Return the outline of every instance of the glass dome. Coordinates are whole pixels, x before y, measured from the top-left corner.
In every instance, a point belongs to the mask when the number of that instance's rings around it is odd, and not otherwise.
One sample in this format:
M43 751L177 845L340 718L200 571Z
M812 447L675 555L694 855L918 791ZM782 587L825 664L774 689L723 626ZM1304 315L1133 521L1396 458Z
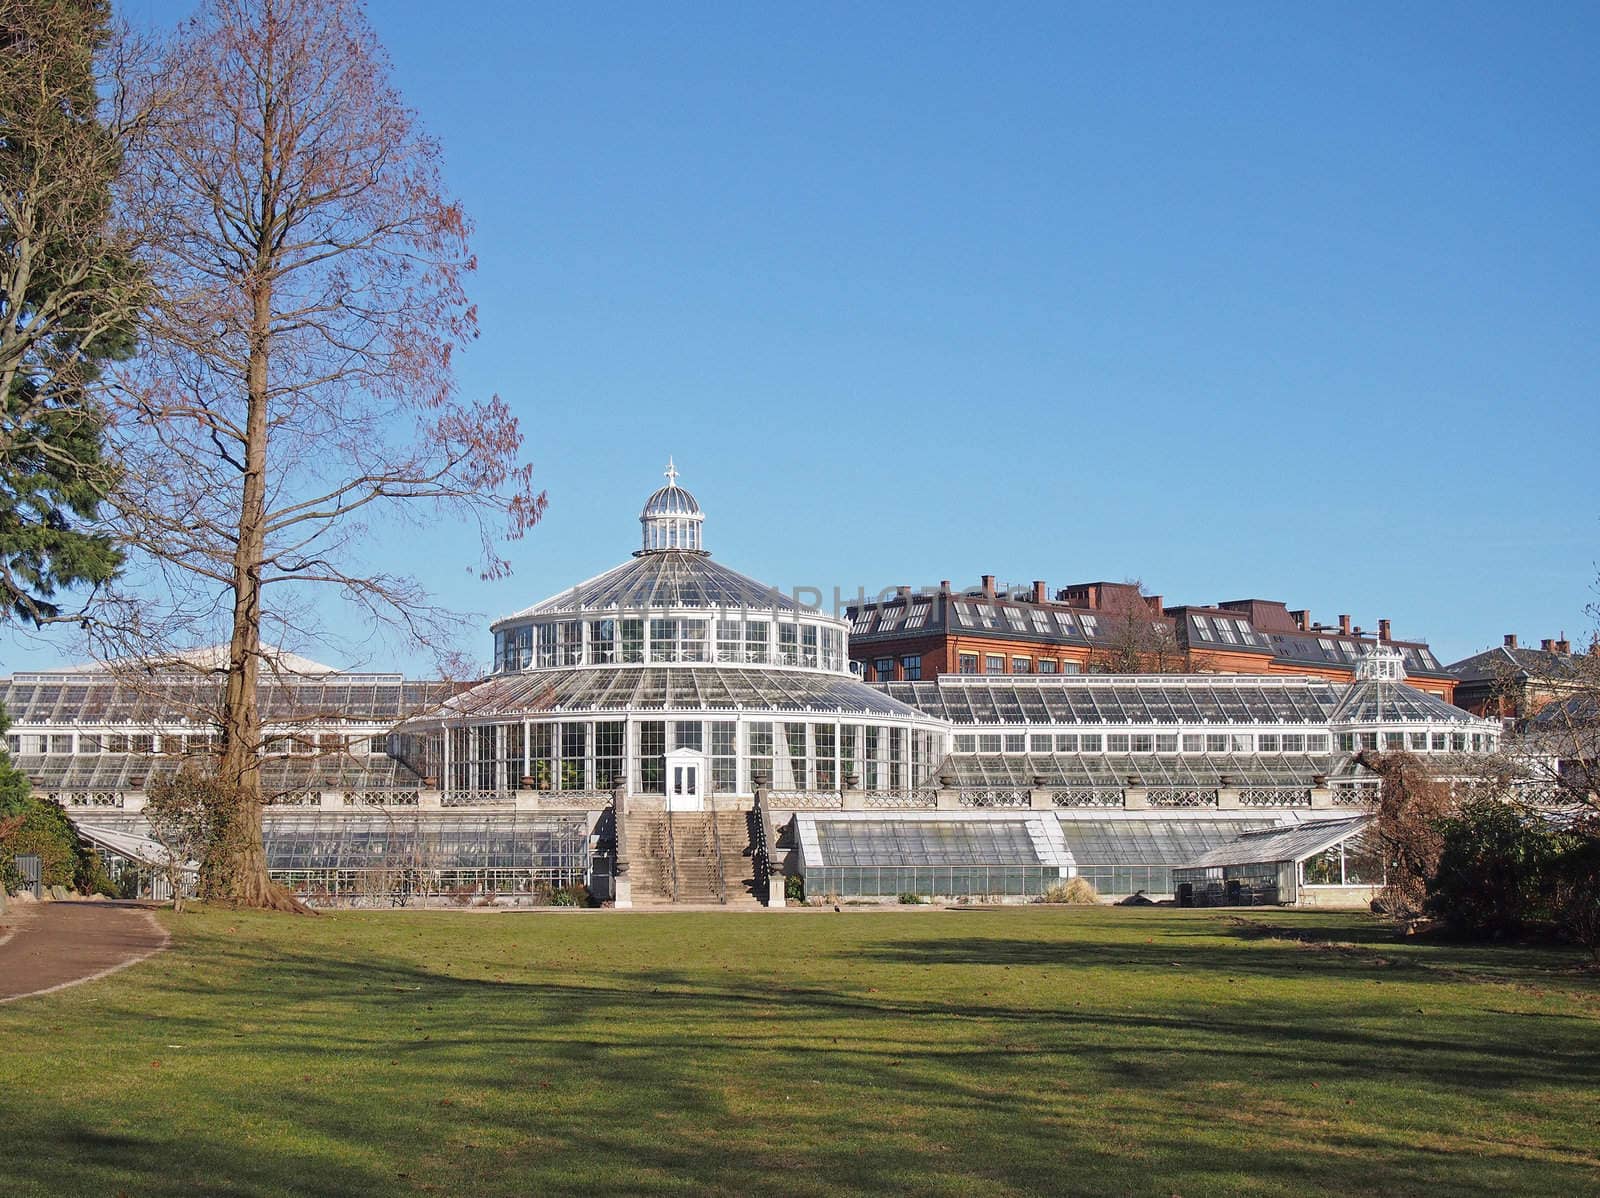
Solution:
M675 483L678 473L670 457L665 473L669 484L655 491L646 502L640 516L643 533L642 553L654 553L673 550L702 552L701 526L705 517L693 495Z

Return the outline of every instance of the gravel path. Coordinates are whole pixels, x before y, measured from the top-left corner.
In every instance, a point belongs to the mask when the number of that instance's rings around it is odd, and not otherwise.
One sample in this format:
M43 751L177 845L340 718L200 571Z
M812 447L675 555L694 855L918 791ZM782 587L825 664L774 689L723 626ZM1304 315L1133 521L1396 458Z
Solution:
M75 901L26 904L12 902L6 915L0 917L0 1004L93 980L133 964L167 947L168 935L148 909L133 903Z

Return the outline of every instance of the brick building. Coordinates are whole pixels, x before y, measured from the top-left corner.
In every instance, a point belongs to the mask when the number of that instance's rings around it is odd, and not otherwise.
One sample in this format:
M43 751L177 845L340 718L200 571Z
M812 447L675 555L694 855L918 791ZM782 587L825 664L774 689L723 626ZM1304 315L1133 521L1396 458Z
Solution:
M1402 653L1409 684L1452 702L1457 680L1421 641L1394 640L1386 618L1372 632L1353 625L1347 614L1332 625L1314 621L1307 610L1291 610L1278 600L1242 599L1211 605L1165 605L1161 596L1146 596L1134 584L1103 582L1077 584L1052 591L1040 580L1027 589L1000 588L988 574L977 589L957 592L945 581L934 592L901 587L893 597L848 607L850 654L868 681L914 681L944 674L1011 674L1177 672L1304 675L1344 682L1352 680L1363 651L1380 639Z
M1564 637L1543 639L1538 649L1520 645L1516 634L1506 634L1501 645L1453 663L1448 667L1458 680L1453 702L1476 715L1515 721L1529 720L1550 703L1583 692L1592 693L1600 676L1600 640L1592 641L1586 650L1574 655L1570 641Z

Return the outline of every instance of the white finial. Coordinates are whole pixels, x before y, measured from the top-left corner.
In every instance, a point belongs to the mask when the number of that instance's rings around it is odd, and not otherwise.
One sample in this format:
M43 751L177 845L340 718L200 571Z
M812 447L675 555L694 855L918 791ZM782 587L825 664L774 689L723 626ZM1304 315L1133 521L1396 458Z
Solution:
M678 472L675 467L672 457L669 454L669 461L668 466L664 473L670 485L675 485L676 478L678 477Z

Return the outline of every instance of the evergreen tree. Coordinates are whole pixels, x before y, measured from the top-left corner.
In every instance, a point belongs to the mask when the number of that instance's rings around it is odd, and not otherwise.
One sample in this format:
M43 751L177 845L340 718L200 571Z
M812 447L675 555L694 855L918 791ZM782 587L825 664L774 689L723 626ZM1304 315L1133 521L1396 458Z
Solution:
M102 364L131 355L142 286L127 243L113 228L113 194L130 125L122 114L116 81L102 78L101 57L112 42L107 0L0 0L0 620L15 618L39 624L62 617L57 595L63 588L104 583L117 571L122 558L109 536L92 526L113 477L101 449L104 416L92 395Z
M13 763L2 736L11 724L4 706L0 704L0 819L22 810L31 792L31 782Z

